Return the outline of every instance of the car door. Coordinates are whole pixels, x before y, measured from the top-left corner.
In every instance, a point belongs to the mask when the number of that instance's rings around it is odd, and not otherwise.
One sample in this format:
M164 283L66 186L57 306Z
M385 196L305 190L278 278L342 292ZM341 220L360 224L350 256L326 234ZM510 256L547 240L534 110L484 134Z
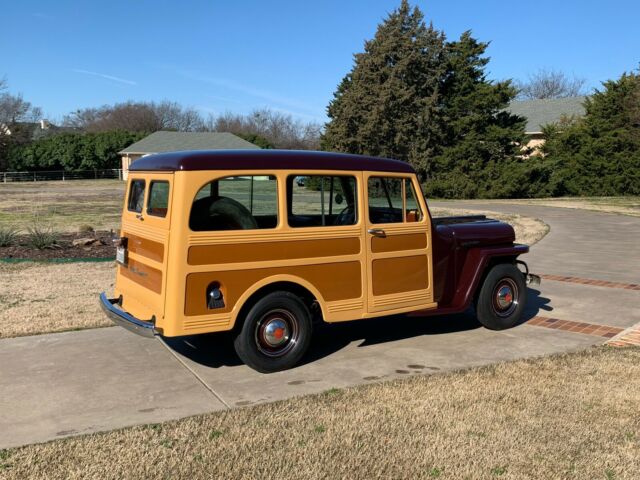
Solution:
M152 173L132 172L129 176L122 218L121 237L126 241L126 262L119 258L116 289L123 297L123 308L140 318L148 319L153 315L160 326L164 315L164 296L167 274L167 258L171 213L171 202L173 173Z
M378 312L386 312L393 313L435 307L433 300L433 288L431 226L423 196L416 193L421 191L415 176L389 173L368 173L365 177L367 207L366 220L368 283L368 312L372 314Z

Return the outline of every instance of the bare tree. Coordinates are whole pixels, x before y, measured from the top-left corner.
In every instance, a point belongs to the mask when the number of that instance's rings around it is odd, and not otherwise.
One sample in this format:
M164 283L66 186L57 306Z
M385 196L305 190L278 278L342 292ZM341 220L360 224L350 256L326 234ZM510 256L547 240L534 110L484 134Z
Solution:
M0 170L6 169L7 163L7 152L11 145L16 145L30 141L33 129L24 123L38 121L42 116L41 108L33 106L30 102L24 100L21 94L14 95L8 92L8 84L5 76L0 79Z
M320 124L313 122L306 123L300 120L294 119L291 115L266 108L255 110L248 115L236 114L228 112L216 117L209 117L206 126L206 130L226 132L247 135L259 135L267 140L277 148L288 149L317 149L322 128Z
M38 107L33 106L30 102L24 100L21 94L14 95L7 92L8 88L7 79L4 77L0 79L0 122L7 125L19 122L34 122L40 119L42 115L42 110Z
M97 108L88 108L76 111L64 118L64 124L92 132L98 132L114 130L125 130L137 132L152 132L160 130L193 131L202 130L204 122L201 116L195 109L182 107L177 102L163 101L159 103L151 102L128 102L117 104L111 106L107 105Z
M587 94L584 89L587 81L583 78L571 77L560 71L551 69L541 69L534 73L529 75L527 81L515 83L519 91L518 98L523 99L553 99L579 96Z

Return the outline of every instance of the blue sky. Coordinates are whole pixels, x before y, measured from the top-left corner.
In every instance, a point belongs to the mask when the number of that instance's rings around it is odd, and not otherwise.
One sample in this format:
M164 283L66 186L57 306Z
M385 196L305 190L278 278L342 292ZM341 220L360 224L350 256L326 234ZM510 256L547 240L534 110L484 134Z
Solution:
M6 75L11 91L42 107L47 116L56 120L74 109L129 100L172 100L214 115L228 110L243 113L266 106L289 113L301 119L324 121L326 107L338 82L352 66L352 53L362 51L364 40L372 37L378 24L401 0L254 1L99 1L32 0L28 2L4 2L2 13L0 76ZM600 82L636 68L640 62L639 1L541 0L535 2L515 0L432 0L413 2L451 39L470 28L478 39L491 42L489 71L491 79L522 78L542 67L558 69L587 79L589 87L597 87Z

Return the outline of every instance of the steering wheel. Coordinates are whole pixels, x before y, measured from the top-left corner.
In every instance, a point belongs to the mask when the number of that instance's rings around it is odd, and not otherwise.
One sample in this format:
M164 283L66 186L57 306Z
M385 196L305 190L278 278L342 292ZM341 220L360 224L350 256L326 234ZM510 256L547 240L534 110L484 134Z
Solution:
M335 225L350 225L354 223L355 217L355 209L353 205L349 205L340 212L335 219L333 223Z

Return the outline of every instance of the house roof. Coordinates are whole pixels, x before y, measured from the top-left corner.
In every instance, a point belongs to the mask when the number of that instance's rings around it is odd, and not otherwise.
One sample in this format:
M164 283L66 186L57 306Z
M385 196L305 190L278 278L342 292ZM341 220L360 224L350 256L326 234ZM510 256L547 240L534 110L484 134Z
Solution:
M511 113L516 115L525 117L527 121L525 130L527 134L541 133L543 126L557 122L564 116L583 116L585 113L584 103L586 97L581 96L577 97L572 97L556 99L540 99L520 101L515 101L510 104L507 110Z
M119 152L121 154L145 154L178 151L203 150L236 149L258 149L261 148L237 136L230 133L214 132L184 132L158 131L136 142Z
M407 163L399 160L339 153L308 151L282 150L259 150L252 150L183 151L150 155L138 159L131 164L130 171L237 170L336 170L392 172L413 173L414 169Z

